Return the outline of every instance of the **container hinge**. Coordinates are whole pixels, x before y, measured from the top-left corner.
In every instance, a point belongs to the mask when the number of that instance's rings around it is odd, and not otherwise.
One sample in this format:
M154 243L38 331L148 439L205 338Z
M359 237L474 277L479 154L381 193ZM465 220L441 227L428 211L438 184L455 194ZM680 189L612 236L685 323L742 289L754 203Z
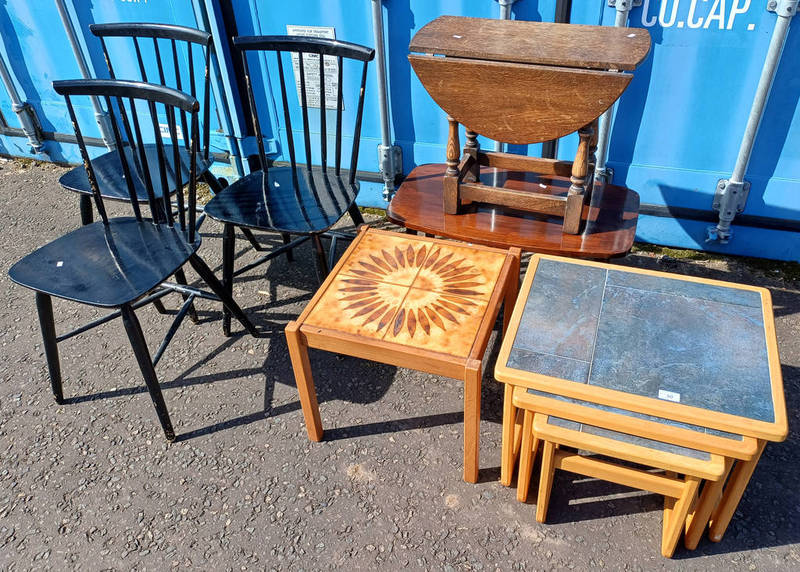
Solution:
M613 182L614 174L614 169L610 167L606 167L602 169L598 168L595 172L595 180L600 181L607 184L611 184Z
M28 140L34 153L40 153L44 151L43 139L41 125L33 107L27 102L24 102L16 104L12 104L12 109L19 119L23 132Z
M388 146L380 144L377 146L378 154L378 162L384 181L383 199L387 201L391 200L395 190L395 178L402 173L402 166L403 164L401 147L396 145Z
M796 15L799 0L770 0L767 4L767 11L771 12L775 12L780 16L790 17Z
M608 7L616 7L619 2L620 8L627 9L634 7L638 7L642 6L642 0L608 0Z
M750 189L750 183L746 181L740 182L732 182L727 179L719 179L711 208L719 212L719 224L708 228L708 240L718 240L725 245L732 236L730 225L736 215L743 212Z

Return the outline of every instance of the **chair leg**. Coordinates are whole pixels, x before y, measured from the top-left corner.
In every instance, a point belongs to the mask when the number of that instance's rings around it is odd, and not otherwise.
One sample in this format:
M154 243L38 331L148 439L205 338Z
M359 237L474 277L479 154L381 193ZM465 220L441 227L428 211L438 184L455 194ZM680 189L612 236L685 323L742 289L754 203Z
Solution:
M154 221L165 220L167 210L171 209L171 204L168 199L157 200L155 204L160 207L150 213ZM153 305L159 314L168 314L168 312L160 298L153 301Z
M336 253L338 241L338 237L334 234L331 238L330 243L328 255L328 268L331 269L335 266L336 262Z
M223 254L222 252L223 263L222 272L223 276L222 283L227 293L232 297L233 287L233 273L235 246L235 236L234 225L227 223L224 225L223 240ZM231 314L227 307L223 305L223 315L222 320L223 334L230 337L231 325Z
M84 194L80 194L79 203L81 222L83 226L93 223L93 212L92 199L90 195Z
M364 224L364 220L362 215L357 205L353 203L348 210L349 215L351 218L355 226L357 227L362 224Z
M312 237L312 242L315 254L317 274L319 283L322 284L327 276L329 271L323 245L319 234L314 234Z
M207 184L210 188L211 192L215 195L228 186L227 181L224 179L221 180L216 178L211 172L207 170L203 175L201 180Z
M255 250L260 252L266 250L268 250L260 244L250 229L244 227L240 227L240 230L245 237L254 249Z
M517 498L520 502L526 502L528 494L532 471L534 454L533 447L533 412L525 410L522 432L522 441L520 453L520 463L518 475Z
M47 362L51 386L53 394L57 403L64 404L62 385L61 373L52 307L52 301L50 296L40 292L35 293L36 303L43 340L44 349Z
M284 245L288 244L292 241L290 233L281 233L282 240ZM294 260L293 253L293 249L286 250L286 257L288 262L293 262Z
M549 441L544 442L540 479L537 502L536 519L538 523L545 523L551 493L555 469L555 444Z
M177 283L184 286L188 284L185 274L182 268L175 271L175 278ZM195 308L193 302L189 309L188 314L191 321L195 324L199 322L198 316ZM189 298L189 294L183 294L182 296L185 302Z
M159 314L164 314L164 315L169 313L166 309L163 303L160 299L157 299L153 301L153 305L156 310Z
M189 260L190 264L211 289L221 300L224 305L229 309L232 314L250 334L256 337L261 336L259 332L233 298L202 259L197 254L193 254Z
M172 441L176 438L159 384L147 345L139 321L130 305L121 306L122 320L139 366L157 413L161 425L167 440Z

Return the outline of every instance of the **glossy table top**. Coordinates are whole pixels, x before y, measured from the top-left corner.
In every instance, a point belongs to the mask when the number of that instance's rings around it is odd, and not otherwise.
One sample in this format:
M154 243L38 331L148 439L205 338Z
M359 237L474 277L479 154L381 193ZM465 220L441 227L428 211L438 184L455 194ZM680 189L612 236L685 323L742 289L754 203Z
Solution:
M769 292L763 289L614 266L537 256L533 259L520 295L514 317L498 363L498 379L520 377L538 381L529 386L535 389L722 430L776 440L784 438L786 431L786 415Z
M415 167L398 189L387 210L387 218L396 224L418 231L498 248L518 247L527 251L583 258L606 259L625 255L633 245L638 217L639 198L637 193L624 187L596 184L590 204L585 206L583 216L585 222L582 234L572 235L563 233L563 218L536 213L519 211L496 205L476 204L457 215L444 214L442 202L443 178L446 164L427 164ZM535 174L492 169L484 168L480 176L483 183L512 189L534 189L542 192L541 183L552 185L558 194L566 194L570 184L568 179L556 177L539 177Z

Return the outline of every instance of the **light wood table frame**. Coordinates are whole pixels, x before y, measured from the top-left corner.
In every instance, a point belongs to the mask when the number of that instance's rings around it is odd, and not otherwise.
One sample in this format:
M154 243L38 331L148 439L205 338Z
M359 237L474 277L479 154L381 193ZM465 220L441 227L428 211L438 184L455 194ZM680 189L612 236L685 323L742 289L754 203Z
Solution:
M660 494L665 496L661 552L664 557L672 557L702 478L712 483L722 480L727 473L726 460L720 455L708 454L706 458L697 458L689 454L702 455L698 453L686 450L665 451L661 444L653 442L631 443L627 435L601 435L584 432L586 425L580 425L578 429L570 428L571 422L558 424L556 418L527 410L524 414L524 430L521 465L525 464L525 470L520 467L519 482L530 481L532 462L538 439L543 443L542 461L537 503L536 518L541 524L545 521L555 469L560 469ZM643 469L626 466L563 449L555 450L561 445L664 470L666 474L656 474Z
M498 357L495 378L506 384L505 395L501 482L509 485L521 434L521 420L517 407L559 416L635 435L652 438L723 455L728 459L728 465L735 464L723 489L724 478L711 487L705 487L689 521L685 544L690 548L695 547L710 517L709 538L715 542L721 540L758 462L767 441L782 441L788 433L786 410L770 294L767 289L724 282L592 262L540 255L535 255L531 261L520 291L520 295ZM550 376L509 366L509 358L517 336L538 265L546 260L627 273L631 275L676 280L691 284L702 284L755 293L759 296L768 371L771 421L706 409L615 389ZM653 423L631 415L608 413L607 407L650 416L712 430L704 433ZM714 435L714 430L744 436L740 442ZM559 399L548 399L528 393L527 388L543 392ZM562 399L583 401L596 407L583 407ZM712 392L715 387L709 386L706 390Z
M324 435L308 353L310 347L462 380L464 384L464 481L478 482L482 360L500 308L505 303L504 332L517 296L521 253L519 249L504 250L363 228L298 319L289 323L286 328L288 346L309 438L319 442Z
M514 465L520 457L520 475L529 473L534 459L520 454L527 445L523 442L525 432L523 414L538 413L557 416L581 423L599 425L606 429L650 439L657 440L683 447L697 448L723 457L725 462L724 473L721 478L705 483L699 501L691 507L686 520L684 542L685 548L692 550L696 548L715 507L718 503L731 468L736 461L751 462L758 452L758 440L748 437L731 435L727 437L704 432L702 427L682 427L640 417L631 416L629 412L616 413L595 407L540 394L530 393L526 387L512 385L506 383L503 418L503 438L501 468L501 483L510 487ZM527 496L529 482L521 478L518 480L517 499L523 501ZM536 448L534 436L532 448ZM698 440L703 445L698 447Z

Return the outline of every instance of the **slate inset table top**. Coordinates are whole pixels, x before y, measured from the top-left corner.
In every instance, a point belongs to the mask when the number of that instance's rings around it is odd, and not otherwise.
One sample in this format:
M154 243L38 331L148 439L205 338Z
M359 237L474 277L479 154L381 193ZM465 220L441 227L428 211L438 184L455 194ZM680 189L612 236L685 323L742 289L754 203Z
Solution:
M537 255L532 258L498 361L496 375L499 380L565 396L734 433L772 440L783 440L788 429L770 296L766 289L610 265Z
M348 250L329 286L304 320L304 324L355 335L365 339L380 340L466 358L472 348L508 255L505 251L378 231L370 229L355 247Z

